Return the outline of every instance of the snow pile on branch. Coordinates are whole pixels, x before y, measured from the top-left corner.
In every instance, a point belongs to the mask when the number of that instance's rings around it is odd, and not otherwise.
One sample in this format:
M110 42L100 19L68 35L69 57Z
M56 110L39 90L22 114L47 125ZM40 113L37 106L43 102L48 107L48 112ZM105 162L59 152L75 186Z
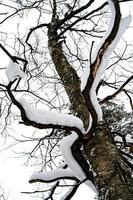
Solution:
M90 74L90 66L91 62L89 65L88 64L84 71L81 78L81 85L80 86L81 92L84 90L87 83L88 78Z
M98 85L102 75L105 71L109 64L110 58L110 56L117 45L122 36L128 27L132 19L131 15L127 16L129 17L123 18L121 19L118 31L115 38L112 42L108 49L107 50L104 54L102 60L102 61L97 71L96 76L93 83L90 91L90 95L91 101L98 115L98 121L102 121L103 116L101 108L97 99L96 93L96 89Z
M71 134L63 138L60 143L60 149L62 153L63 157L66 162L68 166L72 171L73 172L75 177L82 182L82 181L87 180L84 183L90 187L90 189L92 189L96 194L96 189L92 182L92 181L89 180L89 176L88 179L87 179L86 175L82 169L80 165L81 164L77 162L73 155L72 148L72 146L74 143L78 138L78 136L76 132L72 132Z
M112 0L108 0L108 2L111 14L109 21L109 23L107 24L109 24L106 32L100 42L100 43L96 49L94 53L94 55L93 53L91 57L92 63L96 60L96 58L98 53L106 39L107 37L108 39L108 37L112 31L114 25L116 14L116 12L114 6L114 2L113 4Z
M79 118L69 114L63 114L57 113L53 111L49 111L42 109L36 109L28 103L26 99L22 98L21 97L20 102L24 109L28 118L32 121L34 121L38 123L49 125L49 124L56 125L64 126L69 127L75 127L84 132L83 123Z
M128 17L122 18L121 19L118 31L116 36L114 40L106 52L103 57L103 62L101 64L102 67L98 66L103 69L102 70L100 69L101 72L97 74L99 74L96 78L97 78L97 82L99 83L98 78L98 76L101 78L101 76L105 71L109 64L109 60L110 56L115 48L119 42L119 41L126 30L131 22L132 18L132 17L130 14ZM113 7L112 3L111 5L111 17L107 32L106 33L102 39L102 40L98 46L98 47L95 52L94 52L92 57L91 60L92 63L89 64L95 63L94 62L95 60L99 50L103 44L105 40L109 35L112 29L114 20L115 13ZM90 66L87 66L84 73L83 74L81 78L81 91L83 91L87 83L88 78L90 74Z
M32 173L34 174L30 177L29 181L30 183L38 181L41 181L46 183L50 182L49 183L60 179L63 178L61 179L66 179L64 178L69 179L70 177L70 179L72 178L73 180L74 176L74 175L72 171L71 170L59 169L54 169L54 170L46 172L42 173L44 172L36 173Z
M16 79L20 77L22 78L26 75L25 74L21 69L19 65L20 64L15 63L12 61L11 60L6 70L6 74L9 81L10 82L12 82Z
M111 12L111 16L108 28L101 41L100 42L100 43L93 54L91 54L91 61L90 65L95 62L99 49L100 49L105 41L106 38L108 37L112 30L114 24L115 18L116 13L115 12L114 6L112 2L113 1L108 0L108 1L110 8ZM83 75L81 79L81 91L83 91L87 83L88 78L90 74L90 66L87 66Z
M129 134L127 134L125 138L126 142L126 143L130 143L133 144L133 137ZM114 140L116 141L114 142L118 142L122 143L123 141L122 137L120 136L115 136Z
M63 157L68 165L68 166L72 171L76 171L75 172L76 177L80 180L81 179L85 179L86 177L82 170L82 169L73 157L71 150L71 146L73 145L74 141L78 139L78 135L74 132L73 133L63 138L60 143L60 149L63 155Z

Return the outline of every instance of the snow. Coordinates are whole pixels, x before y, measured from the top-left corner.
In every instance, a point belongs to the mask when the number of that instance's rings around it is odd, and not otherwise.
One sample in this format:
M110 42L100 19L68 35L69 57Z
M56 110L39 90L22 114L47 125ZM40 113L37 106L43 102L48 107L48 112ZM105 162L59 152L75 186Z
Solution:
M79 118L69 114L65 114L57 113L53 111L50 111L42 109L36 109L32 106L30 104L25 98L21 98L20 101L20 102L24 109L28 118L33 121L37 122L38 123L45 124L50 125L48 124L57 125L71 127L75 127L79 129L83 132L84 132L83 123Z
M83 91L87 83L88 78L90 74L90 65L88 65L83 72L83 74L81 78L81 84L80 89L81 87L81 93Z
M83 181L87 178L81 167L75 159L72 154L71 148L73 144L78 138L78 136L76 132L72 132L71 134L63 138L60 143L60 149L62 153L63 157L66 162L68 166L72 171L74 174L74 175L78 180ZM87 184L95 193L96 191L95 186L93 184L90 180L88 180L83 183Z
M98 116L98 120L99 122L102 121L103 117L103 115L101 107L99 104L98 99L97 101L96 89L98 85L102 75L109 63L109 59L108 54L112 52L113 50L113 48L112 47L110 51L110 47L109 47L103 56L101 63L97 71L96 76L93 82L90 92L90 97L92 104L95 109L96 112ZM110 0L108 0L109 5L111 10L111 17L107 32L106 33L103 38L98 48L97 49L97 53L96 51L92 59L92 62L94 62L100 49L105 41L105 40L110 34L114 25L114 24L116 13L115 11L113 2Z
M118 136L115 136L114 140L116 141L114 142L118 142L122 143L123 142L122 137Z
M74 187L75 184L76 186L77 182L78 181L74 181L73 186L71 186L71 188L62 196L60 200L65 200L67 198L65 197L69 197L68 196L72 191Z
M58 165L57 167L60 168L64 168L66 166L66 162L63 160L61 160Z
M91 114L89 114L89 123L86 133L87 134L91 128L92 124L92 120L93 122Z
M111 0L108 0L109 5L110 7L111 13L111 17L110 19L108 28L101 41L100 42L100 43L93 54L91 56L91 63L89 64L94 63L94 61L95 61L99 50L103 44L105 40L109 35L113 27L116 13L115 14L114 6ZM83 91L87 83L88 78L90 74L90 66L87 66L81 78L81 91Z
M119 28L117 34L115 38L109 47L109 48L105 54L105 58L109 57L110 56L117 45L122 36L127 29L130 23L131 23L132 17L131 15L128 16L124 18L121 18Z
M78 137L77 133L73 132L72 133L72 134L65 137L61 140L60 144L60 148L63 155L63 157L68 165L69 168L73 171L75 171L76 175L76 176L79 180L83 179L82 180L86 178L85 174L83 173L82 169L73 157L71 150L71 147L75 141L76 139L77 141Z
M114 24L116 12L115 11L113 2L110 0L108 0L109 5L111 12L111 16L109 22L108 28L101 41L100 42L100 43L95 51L96 52L92 54L92 59L91 57L92 63L95 61L99 50L102 46L105 41L105 40L110 34L112 30Z
M96 76L93 82L90 92L90 97L92 104L95 109L96 112L98 116L98 120L99 122L102 121L103 117L103 113L102 112L101 107L99 104L98 99L97 101L96 89L98 85L102 75L105 71L109 63L110 56L112 53L114 49L117 45L122 36L128 27L130 23L132 18L130 14L129 16L120 20L120 23L118 31L116 36L114 40L104 54L102 58L102 60L96 74ZM110 6L111 12L111 17L107 32L106 33L103 38L92 59L92 63L94 62L100 49L102 46L105 40L109 35L110 34L114 24L115 18L116 13L115 12L114 6L111 0L108 1L108 2ZM87 80L89 76L90 72L89 66L88 68L87 66L88 73L87 70L81 80L81 91L84 89L86 84L87 84Z
M127 134L126 139L127 144L128 143L132 143L133 145L133 136L132 136L129 134Z
M97 71L96 76L92 85L90 92L90 96L92 104L96 111L98 115L98 121L102 121L102 112L101 107L98 102L97 99L96 93L96 89L100 80L102 75L108 66L109 62L110 56L117 45L122 36L128 27L130 23L132 18L130 14L128 17L124 18L121 19L119 27L117 34L115 38L103 56L102 61Z
M19 65L20 64L15 63L12 61L11 60L6 70L6 74L9 81L10 82L12 82L16 79L20 77L22 78L26 75L25 74L21 69Z
M97 71L96 76L93 82L90 92L90 97L93 107L94 107L98 117L98 120L99 122L103 120L103 115L101 107L97 99L96 90L96 89L98 85L102 75L106 68L104 67L107 67L109 63L109 58L105 58L105 56L103 56L101 63Z
M60 179L61 177L65 178L66 177L70 177L70 178L74 177L74 175L72 171L71 170L61 169L53 169L55 170L45 172L33 173L34 174L30 177L29 181L41 180L45 182L51 182L55 180Z
M127 143L133 143L133 137L129 134L127 134L125 138ZM118 136L115 136L114 140L116 141L114 142L118 142L123 143L122 137Z

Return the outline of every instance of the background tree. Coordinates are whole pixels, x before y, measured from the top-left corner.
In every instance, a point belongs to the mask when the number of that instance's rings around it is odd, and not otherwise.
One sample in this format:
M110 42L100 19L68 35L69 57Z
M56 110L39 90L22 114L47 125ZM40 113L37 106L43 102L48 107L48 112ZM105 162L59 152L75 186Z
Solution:
M1 7L5 11L1 13L1 23L3 31L8 20L14 19L17 24L17 28L13 30L12 36L7 32L1 32L1 49L10 59L10 63L6 70L8 80L1 80L0 88L1 96L1 114L5 118L2 121L2 133L8 133L8 125L18 120L21 126L33 127L35 132L32 137L26 136L23 141L27 142L31 141L35 143L31 151L28 155L37 157L38 163L41 171L46 169L45 173L33 174L29 182L42 182L46 183L55 182L54 186L51 187L49 195L46 199L54 198L55 191L61 186L60 180L65 179L69 179L74 181L72 187L62 199L69 199L74 195L80 184L85 183L90 186L94 191L97 187L98 199L123 200L129 200L133 198L133 181L131 175L133 166L130 161L132 157L129 152L125 152L127 129L128 123L125 123L125 119L131 119L130 113L122 116L117 115L117 122L113 121L117 112L112 112L107 105L108 101L117 97L122 93L122 97L127 97L129 101L128 103L133 109L132 98L132 57L132 46L123 39L120 46L116 47L118 40L127 29L131 21L131 16L122 19L121 7L124 1L112 0L108 2L71 0L66 3L63 1L9 1L6 5L3 0L0 3ZM122 137L122 142L125 146L119 148L115 139L116 134ZM56 165L61 157L62 153L65 161L59 166ZM47 170L54 168L58 166L48 174ZM121 109L121 106L114 106L115 109ZM118 123L123 119L123 124ZM1 71L5 70L1 65ZM98 48L99 39L101 42ZM20 138L15 141L22 141ZM105 110L103 116L102 109ZM110 120L107 116L109 112ZM56 109L56 113L52 111Z

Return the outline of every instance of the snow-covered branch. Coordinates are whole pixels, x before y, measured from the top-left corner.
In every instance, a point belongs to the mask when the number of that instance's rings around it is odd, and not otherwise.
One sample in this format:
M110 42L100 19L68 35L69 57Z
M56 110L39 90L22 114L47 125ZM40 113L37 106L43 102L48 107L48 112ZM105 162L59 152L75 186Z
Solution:
M6 74L9 81L9 82L13 82L13 81L18 78L22 78L26 75L25 74L21 69L18 63L13 63L13 61L10 61L10 62L6 70Z
M59 113L52 111L50 111L42 109L36 109L27 102L29 101L25 101L27 100L23 98L23 100L21 97L20 102L24 109L29 120L33 121L39 124L43 124L49 126L55 126L55 128L59 126L62 130L64 126L66 129L67 127L71 130L75 129L76 130L79 132L84 133L84 130L83 123L79 118L69 114L65 114Z
M91 59L92 63L90 63L90 66L88 70L88 77L85 73L85 75L82 79L81 88L86 101L87 106L91 114L93 120L92 124L92 128L96 127L97 123L103 120L103 117L101 108L97 99L96 92L96 90L102 75L105 71L109 63L109 59L111 54L125 31L127 28L131 20L131 16L127 17L128 18L121 19L121 16L120 9L118 1L112 0L108 0L111 12L111 17L108 29L99 46L94 55Z
M35 173L31 176L29 181L30 183L39 182L49 183L62 179L77 180L74 175L72 171L71 170L61 169L54 169L54 170L46 172Z
M61 129L69 131L75 131L78 135L82 136L84 132L83 122L79 118L72 115L66 114L59 114L55 112L45 110L41 109L34 109L26 100L21 98L20 101L17 100L13 94L11 90L12 82L10 82L6 88L7 90L7 92L13 104L16 105L19 110L20 110L21 116L22 119L24 124L28 126L32 126L39 129L47 129L52 128L57 129Z
M94 185L94 176L90 166L89 163L86 162L81 152L81 142L79 137L76 132L72 132L71 134L63 138L60 143L60 147L63 157L65 160L68 166L72 171L77 179L82 182L82 181L86 180L85 183L87 185L95 192L96 192L96 189Z

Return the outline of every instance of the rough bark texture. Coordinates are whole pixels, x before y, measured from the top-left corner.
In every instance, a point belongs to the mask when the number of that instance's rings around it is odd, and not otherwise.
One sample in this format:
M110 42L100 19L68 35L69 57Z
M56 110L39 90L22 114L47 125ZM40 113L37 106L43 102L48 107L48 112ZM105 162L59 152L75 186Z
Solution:
M71 106L70 110L78 117L82 119L86 128L87 128L89 122L88 121L89 112L88 111L83 97L80 91L80 80L76 72L71 66L63 53L62 48L62 43L58 42L60 43L55 43L55 45L51 44L49 44L49 48L50 54L52 58L53 62L60 77L63 85L68 96L71 104Z
M99 193L100 191L99 198L101 200L132 200L133 198L133 181L131 175L131 170L129 166L127 164L125 160L113 144L107 133L107 132L106 128L102 127L98 128L97 127L96 133L93 139L86 144L85 145L85 151L89 160L91 163L96 174L96 182L98 187Z

